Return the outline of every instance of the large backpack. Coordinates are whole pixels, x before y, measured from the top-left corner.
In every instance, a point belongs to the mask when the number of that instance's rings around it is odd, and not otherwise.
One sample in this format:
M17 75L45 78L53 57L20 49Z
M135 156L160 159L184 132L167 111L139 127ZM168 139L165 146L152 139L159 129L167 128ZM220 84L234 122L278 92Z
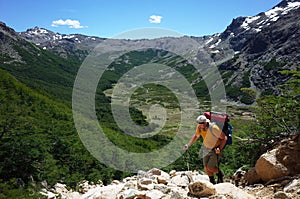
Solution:
M211 122L214 123L219 126L220 130L221 128L222 130L227 137L227 141L225 146L227 145L231 145L232 143L232 128L233 128L231 124L230 125L230 120L228 115L223 113L211 112L204 112L204 114L208 120L209 118Z

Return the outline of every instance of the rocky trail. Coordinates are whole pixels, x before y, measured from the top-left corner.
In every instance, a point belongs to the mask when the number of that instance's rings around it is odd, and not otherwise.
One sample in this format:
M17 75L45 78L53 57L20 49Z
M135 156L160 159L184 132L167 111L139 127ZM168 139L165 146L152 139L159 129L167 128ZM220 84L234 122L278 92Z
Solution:
M299 134L283 140L273 149L262 155L257 161L255 166L247 171L237 170L233 176L229 179L225 179L225 182L213 185L209 181L209 177L200 171L177 171L173 170L168 173L156 168L146 171L138 171L137 175L125 178L121 181L115 180L110 184L105 186L100 182L97 184L91 184L87 181L80 183L77 191L66 188L66 185L58 183L53 187L49 187L45 184L45 188L41 190L41 194L46 198L53 199L59 198L72 199L162 199L189 199L198 198L221 199L254 199L258 198L267 199L291 199L300 198L300 136Z
M58 183L51 189L43 189L41 193L47 198L86 199L92 198L93 199L191 199L198 198L221 199L249 199L262 198L266 199L281 198L288 198L292 199L296 198L300 198L300 178L288 179L273 184L267 185L259 184L243 186L235 186L233 181L213 185L209 181L208 176L198 173L200 172L182 171L173 171L167 173L155 168L147 172L140 171L138 175L126 178L121 181L114 180L110 185L105 186L101 183L97 184L90 184L86 181L79 185L80 188L76 191L67 189L66 185Z

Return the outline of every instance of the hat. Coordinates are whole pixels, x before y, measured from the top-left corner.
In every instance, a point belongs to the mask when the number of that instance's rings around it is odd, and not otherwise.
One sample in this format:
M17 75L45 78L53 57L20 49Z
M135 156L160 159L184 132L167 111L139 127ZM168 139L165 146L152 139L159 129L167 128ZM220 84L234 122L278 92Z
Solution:
M200 123L209 122L211 121L204 116L205 115L202 115L198 116L197 120L196 118L197 123Z

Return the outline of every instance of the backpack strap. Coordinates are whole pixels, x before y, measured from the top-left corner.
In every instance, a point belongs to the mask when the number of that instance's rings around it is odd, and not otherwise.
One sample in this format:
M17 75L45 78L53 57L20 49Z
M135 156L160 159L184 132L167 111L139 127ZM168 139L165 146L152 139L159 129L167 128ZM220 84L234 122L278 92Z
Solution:
M213 128L212 128L214 124L215 126L215 123L214 122L210 122L209 125L209 130L211 134L215 137L219 139L220 138L216 136L213 132Z

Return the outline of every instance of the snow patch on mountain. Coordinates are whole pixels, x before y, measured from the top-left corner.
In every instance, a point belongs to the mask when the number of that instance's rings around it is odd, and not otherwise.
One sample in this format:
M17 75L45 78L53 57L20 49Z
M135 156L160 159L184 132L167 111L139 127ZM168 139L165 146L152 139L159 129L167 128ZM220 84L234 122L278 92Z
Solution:
M251 29L250 28L249 24L250 24L255 21L259 19L261 17L259 16L255 16L253 17L247 17L241 26L242 27L247 30Z
M245 18L244 22L242 23L241 27L247 31L252 29L253 30L256 32L260 32L262 28L262 25L264 25L268 26L273 22L277 21L280 17L281 15L285 15L290 11L294 9L296 9L300 7L300 2L288 2L287 6L285 7L275 7L272 9L266 12L264 12L265 17L262 17L262 15L250 16Z
M214 44L209 47L210 48L214 48L220 44L222 40L221 39L217 39L219 40Z

